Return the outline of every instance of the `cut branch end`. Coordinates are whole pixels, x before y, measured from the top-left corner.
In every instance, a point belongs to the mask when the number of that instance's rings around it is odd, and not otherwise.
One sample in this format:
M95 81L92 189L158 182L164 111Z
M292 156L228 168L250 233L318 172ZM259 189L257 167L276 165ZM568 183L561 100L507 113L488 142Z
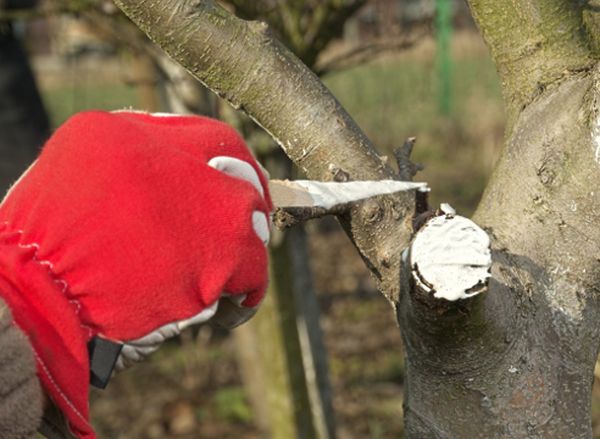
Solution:
M453 210L445 205L439 210L439 215L432 218L420 229L412 243L409 256L409 261L416 294L452 302L471 298L487 291L488 281L490 276L491 262L490 240L487 234L473 222L466 218L455 215Z

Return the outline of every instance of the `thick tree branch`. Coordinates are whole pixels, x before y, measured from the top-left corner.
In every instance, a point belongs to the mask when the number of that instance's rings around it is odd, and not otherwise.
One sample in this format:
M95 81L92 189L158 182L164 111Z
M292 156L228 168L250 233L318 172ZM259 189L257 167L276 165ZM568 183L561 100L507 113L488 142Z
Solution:
M270 36L264 23L243 21L229 14L212 1L146 1L118 0L117 4L160 46L215 92L229 101L233 106L246 112L276 138L288 155L312 178L326 178L330 164L346 169L356 168L353 178L358 179L374 175L391 177L391 172L381 161L371 143L320 81L294 56Z
M304 62L309 68L313 69L319 55L330 42L341 35L344 25L348 19L352 15L365 4L367 0L333 0L301 1L262 0L251 2L240 0L227 0L228 3L234 6L236 15L247 20L264 19L271 25L276 32L278 38Z
M329 180L333 178L331 169L342 169L354 180L394 178L393 172L378 155L370 141L316 76L284 47L270 36L265 23L247 22L233 16L212 1L146 0L117 0L116 4L154 41L208 87L227 100L236 108L243 110L276 139L289 156L310 178ZM404 247L410 238L415 195L411 192L379 200L370 200L352 209L352 213L344 218L343 224L379 282L382 290L390 300L396 300L399 291L400 257L398 249Z
M584 30L580 6L580 2L569 0L468 0L473 15L491 52L502 81L504 97L508 112L508 122L510 127L516 115L547 87L576 72L589 68L593 62L590 42Z

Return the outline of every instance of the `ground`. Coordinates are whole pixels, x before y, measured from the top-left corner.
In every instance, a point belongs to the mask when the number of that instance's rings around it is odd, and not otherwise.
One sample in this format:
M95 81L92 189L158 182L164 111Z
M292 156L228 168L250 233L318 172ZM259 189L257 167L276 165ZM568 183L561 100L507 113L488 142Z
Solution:
M408 52L326 77L326 83L381 150L388 153L408 136L418 136L414 159L427 165L425 171L417 176L432 186L432 203L449 202L467 217L474 209L501 145L504 123L499 84L494 68L478 35L466 34L454 39L453 110L450 115L440 115L436 97L437 83L434 60L434 44L429 40ZM328 350L339 439L378 438L402 438L403 356L399 331L390 306L375 289L363 264L350 243L333 219L309 224L311 261L322 312L322 325ZM92 392L92 415L100 437L119 439L156 438L261 438L261 434L254 425L252 411L242 389L234 342L231 334L203 327L163 347L148 361L115 377L106 390ZM72 63L66 72L46 61L36 62L46 102L56 126L73 112L88 108L119 108L136 105L136 92L118 66L105 74L105 81L99 81L97 62ZM593 409L596 437L600 438L600 389L596 385Z

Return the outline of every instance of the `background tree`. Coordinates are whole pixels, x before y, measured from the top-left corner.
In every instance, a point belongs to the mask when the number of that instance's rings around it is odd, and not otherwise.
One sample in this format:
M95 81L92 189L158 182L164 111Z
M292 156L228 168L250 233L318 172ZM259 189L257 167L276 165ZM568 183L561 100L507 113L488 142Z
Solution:
M0 190L3 194L34 159L50 132L48 117L45 110L26 54L10 20L5 20L0 17ZM0 15L18 8L28 10L36 5L37 1L23 1L19 2L3 0L0 4Z

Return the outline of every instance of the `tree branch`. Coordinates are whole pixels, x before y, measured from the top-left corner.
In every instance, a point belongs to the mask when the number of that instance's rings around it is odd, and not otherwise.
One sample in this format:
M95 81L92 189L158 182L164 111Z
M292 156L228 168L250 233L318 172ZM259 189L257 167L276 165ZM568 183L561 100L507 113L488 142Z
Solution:
M280 28L281 33L285 36L293 48L304 50L304 41L302 29L300 27L300 21L299 17L300 13L297 6L287 0L276 0L278 6L277 8L277 12L279 16L279 21L283 24Z
M570 0L467 0L473 15L491 52L501 78L505 102L507 107L508 123L510 128L517 114L548 86L592 65L593 59L588 38L584 30L579 2Z
M352 0L343 2L330 1L327 8L321 9L320 14L315 14L311 21L312 28L307 28L307 44L311 50L309 58L313 60L312 65L316 63L318 54L335 38L342 34L344 26L348 19L356 13L360 8L366 4L366 0Z
M154 41L209 88L228 101L236 108L244 111L270 134L310 179L332 180L333 176L330 169L342 169L354 180L394 178L393 171L385 165L370 141L317 77L282 45L271 37L264 23L246 22L231 15L213 1L147 0L116 0L116 4ZM379 286L388 298L395 301L399 293L400 249L408 243L411 233L410 221L413 215L415 194L411 192L367 201L355 207L342 223L379 282Z
M354 47L322 63L317 64L315 71L319 77L321 77L339 70L346 69L368 62L380 55L387 52L397 52L411 48L416 44L425 33L413 36L407 35L398 39L377 41Z
M250 20L261 18L270 23L283 43L299 57L309 68L313 69L322 50L334 39L340 36L347 19L365 4L367 0L335 0L301 1L262 0L251 2L240 0L227 0L228 3L233 5L236 13L239 17Z

